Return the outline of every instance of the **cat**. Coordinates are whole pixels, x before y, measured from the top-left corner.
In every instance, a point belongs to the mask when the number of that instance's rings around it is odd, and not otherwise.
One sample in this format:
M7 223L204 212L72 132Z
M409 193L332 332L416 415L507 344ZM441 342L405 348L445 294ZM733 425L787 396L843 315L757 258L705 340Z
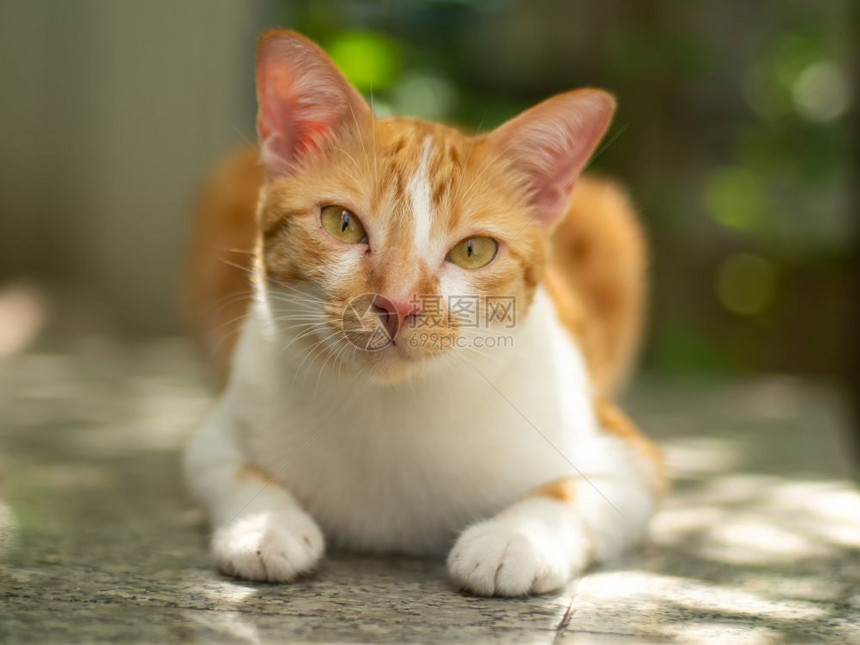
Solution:
M444 125L407 118L378 118L320 47L297 33L276 29L261 36L256 67L259 150L243 150L226 161L203 194L192 239L188 292L192 323L224 388L210 416L188 447L185 466L190 488L207 510L213 526L212 553L223 573L250 581L291 582L316 569L327 546L361 552L443 557L455 586L475 595L518 596L555 591L585 569L639 542L666 488L660 452L611 402L637 351L645 296L646 250L642 232L624 192L607 180L578 176L603 137L615 109L614 97L599 89L578 89L549 98L489 133L471 136Z

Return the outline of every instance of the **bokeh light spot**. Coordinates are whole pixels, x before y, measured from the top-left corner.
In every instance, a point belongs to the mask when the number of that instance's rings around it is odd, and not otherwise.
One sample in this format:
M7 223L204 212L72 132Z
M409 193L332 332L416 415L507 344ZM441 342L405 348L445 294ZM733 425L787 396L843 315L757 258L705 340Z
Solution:
M759 175L745 167L731 166L719 170L710 177L705 190L705 205L710 215L722 225L734 229L747 232L755 230L761 221L765 210L766 198L764 183Z
M399 114L425 119L439 120L445 119L449 116L455 100L455 90L450 81L436 74L425 72L420 72L407 75L395 86L392 93L395 106Z
M331 42L328 48L329 53L346 76L361 92L381 91L390 87L398 78L401 72L403 60L401 49L397 42L381 33L366 32L348 32L340 34Z
M813 121L824 122L835 120L844 114L849 106L849 94L847 82L843 74L835 64L829 61L820 61L806 67L792 86L792 95L798 111L805 117Z
M48 318L48 308L45 296L39 288L26 282L7 284L0 288L0 360L23 352L36 341Z
M18 532L18 523L10 506L0 499L0 559L4 558L11 550L16 540Z
M753 315L763 313L773 300L776 286L775 272L771 263L758 255L742 253L730 256L722 262L717 271L715 289L720 303L731 312L742 315Z

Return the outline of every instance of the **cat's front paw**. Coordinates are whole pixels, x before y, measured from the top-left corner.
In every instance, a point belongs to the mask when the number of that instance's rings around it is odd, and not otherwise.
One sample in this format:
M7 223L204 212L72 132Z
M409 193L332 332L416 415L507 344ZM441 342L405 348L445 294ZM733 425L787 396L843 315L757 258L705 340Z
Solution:
M217 566L223 573L247 580L277 582L288 582L310 572L316 567L324 552L324 537L318 526L306 513L299 511L286 512L264 512L238 518L226 526L218 529L213 536L213 552Z
M459 537L448 558L448 569L454 581L461 589L480 596L521 596L551 592L561 587L586 567L588 553L588 543L585 535L562 541L550 531L535 523L493 519L470 527Z

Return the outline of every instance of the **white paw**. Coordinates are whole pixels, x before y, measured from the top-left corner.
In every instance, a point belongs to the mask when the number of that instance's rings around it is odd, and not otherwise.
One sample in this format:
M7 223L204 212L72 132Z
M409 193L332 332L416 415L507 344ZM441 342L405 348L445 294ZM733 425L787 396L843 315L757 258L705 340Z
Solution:
M217 530L213 537L213 551L217 566L223 573L247 580L275 582L287 582L312 571L318 563L324 552L324 538L318 526L306 513L299 511L284 512L264 512L238 518L228 525Z
M524 520L519 522L506 518L489 520L468 528L458 539L448 558L448 569L455 583L464 590L480 596L520 596L545 593L558 589L586 567L588 556L588 541L584 533L562 540L538 524Z

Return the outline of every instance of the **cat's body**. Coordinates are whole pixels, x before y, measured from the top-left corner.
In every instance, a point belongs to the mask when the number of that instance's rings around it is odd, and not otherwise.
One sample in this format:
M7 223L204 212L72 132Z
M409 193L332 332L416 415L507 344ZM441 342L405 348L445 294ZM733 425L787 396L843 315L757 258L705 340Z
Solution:
M517 139L536 119L475 140L444 127L406 119L376 121L316 48L289 32L276 32L263 41L258 71L261 107L260 128L268 174L246 153L229 161L205 196L194 243L191 292L195 327L227 384L220 402L190 447L187 466L192 488L207 506L216 529L212 547L220 569L240 577L285 582L315 567L327 543L352 550L427 555L452 549L448 565L457 584L479 594L515 595L556 589L592 561L609 557L640 539L664 485L657 452L609 403L611 391L626 371L637 343L642 305L644 254L641 237L625 199L609 184L583 178L568 209L567 175L579 169L601 133L580 112L572 125L589 140L565 167L553 190L566 197L546 215L526 202L541 191L519 191L520 170L498 160L512 149L531 150ZM404 304L417 294L431 294L449 304L455 298L515 297L515 319L493 320L469 330L447 304L444 319L430 325L428 305ZM390 345L373 352L358 352L338 316L351 299L368 291L386 295L368 316L393 326ZM470 240L468 256L491 236L496 239L496 255L477 268L454 266L454 241ZM326 203L350 204L334 237L360 230L348 246L325 233ZM569 97L605 119L596 94ZM451 344L418 345L431 332ZM543 172L543 166L519 159L524 173ZM287 124L276 124L285 104L294 105ZM306 105L316 110L308 121L301 120ZM317 94L303 95L314 80ZM253 294L246 269L255 275Z

